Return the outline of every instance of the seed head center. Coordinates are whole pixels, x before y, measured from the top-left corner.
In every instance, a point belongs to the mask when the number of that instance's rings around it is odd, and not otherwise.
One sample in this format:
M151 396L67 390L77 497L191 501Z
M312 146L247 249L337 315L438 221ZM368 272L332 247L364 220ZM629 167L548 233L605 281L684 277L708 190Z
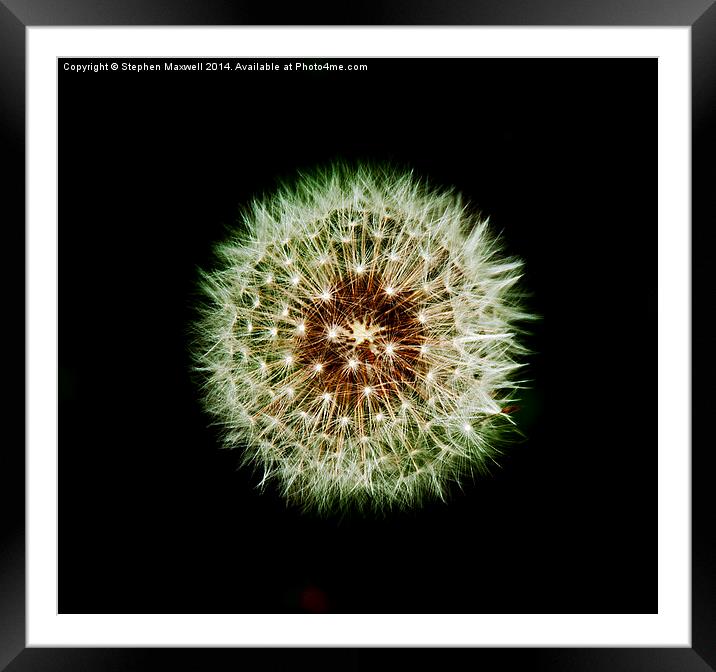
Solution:
M352 329L350 336L354 341L354 345L357 346L365 342L373 343L376 335L381 331L383 331L383 327L376 325L367 325L365 318L361 321L354 320L350 328Z

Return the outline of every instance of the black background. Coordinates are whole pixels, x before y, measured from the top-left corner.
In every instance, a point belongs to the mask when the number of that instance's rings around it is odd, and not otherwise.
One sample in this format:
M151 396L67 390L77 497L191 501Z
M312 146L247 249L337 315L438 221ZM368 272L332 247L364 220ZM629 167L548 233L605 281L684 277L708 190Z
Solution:
M177 612L196 613L301 611L372 612L595 613L656 611L656 60L509 60L369 61L369 72L343 73L68 73L59 61L59 331L60 386L59 469L59 608L62 613ZM277 179L337 158L387 160L414 168L437 184L454 185L490 217L510 252L525 258L531 308L543 316L530 339L532 387L518 416L529 440L510 449L493 478L469 484L448 503L378 519L319 520L288 507L271 492L259 496L252 473L236 469L238 454L221 449L189 376L186 327L191 318L196 269L209 263L211 247L247 200L274 187Z

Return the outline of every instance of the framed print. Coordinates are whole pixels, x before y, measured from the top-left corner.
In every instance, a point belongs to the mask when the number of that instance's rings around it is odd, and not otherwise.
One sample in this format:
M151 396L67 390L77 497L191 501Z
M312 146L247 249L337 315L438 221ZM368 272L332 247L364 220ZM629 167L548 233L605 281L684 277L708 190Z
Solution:
M2 6L6 154L15 165L6 192L27 248L27 452L8 443L9 498L3 576L6 669L233 666L256 648L286 664L325 647L332 666L373 664L391 648L463 648L478 663L514 662L549 669L707 669L714 664L712 509L707 498L710 454L691 434L690 353L691 293L708 291L706 227L689 226L712 215L715 9L706 3L648 10L636 5L568 17L547 2L530 16L511 16L510 4L401 14L389 4L368 11L358 26L294 17L291 26L267 26L259 14L204 5L170 12L145 3L131 18L77 7ZM710 366L706 357L695 378L705 382Z

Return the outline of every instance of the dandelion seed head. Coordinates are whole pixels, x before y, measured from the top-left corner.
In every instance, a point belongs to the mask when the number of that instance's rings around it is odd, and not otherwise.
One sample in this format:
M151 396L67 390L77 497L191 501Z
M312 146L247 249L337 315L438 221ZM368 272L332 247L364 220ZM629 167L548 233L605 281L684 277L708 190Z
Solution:
M526 351L521 342L523 320L530 318L520 306L521 261L504 256L500 242L453 190L432 188L408 173L376 168L336 166L298 180L248 208L234 237L216 246L224 265L203 273L201 315L195 324L194 361L207 410L219 419L229 446L247 445L243 460L262 470L261 484L274 483L287 499L326 515L346 507L385 509L419 506L428 497L446 498L452 483L488 470L515 421L501 410L516 401L515 374Z

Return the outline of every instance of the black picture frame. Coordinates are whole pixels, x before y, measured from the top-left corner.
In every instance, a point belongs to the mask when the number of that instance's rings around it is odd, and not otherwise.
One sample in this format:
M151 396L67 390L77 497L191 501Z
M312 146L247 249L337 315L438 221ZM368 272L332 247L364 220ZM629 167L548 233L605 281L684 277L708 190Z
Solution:
M710 299L712 283L708 274L709 225L716 217L716 166L713 160L716 148L716 6L713 0L672 0L666 3L649 0L616 0L576 4L568 0L542 0L528 4L517 0L456 0L440 3L413 3L406 1L364 3L353 16L343 16L339 11L301 4L285 9L266 2L252 7L247 3L208 0L170 4L156 0L94 3L68 0L60 4L41 0L3 0L0 4L0 118L2 122L2 154L9 169L3 184L6 258L24 251L25 211L25 28L37 26L199 25L270 25L280 20L280 25L399 25L690 26L692 55L692 219L700 225L692 226L692 307ZM175 669L233 669L255 655L262 658L261 667L295 666L318 658L325 667L356 669L379 663L399 664L406 651L351 649L324 651L320 657L312 650L275 650L268 653L241 649L25 648L25 587L24 449L17 437L4 442L2 460L0 571L0 668L12 671L74 669L98 670L153 669L159 665ZM716 516L709 488L714 461L700 418L707 417L709 398L705 387L715 367L705 350L712 341L703 318L694 310L692 355L698 363L693 381L693 427L702 429L702 440L692 440L692 648L545 648L474 648L466 652L472 664L498 669L516 666L549 670L716 670L716 552L713 547ZM25 395L11 389L6 418L20 417ZM420 651L421 662L443 666L445 651ZM8 296L19 297L17 269L7 277ZM21 314L10 309L5 316Z

